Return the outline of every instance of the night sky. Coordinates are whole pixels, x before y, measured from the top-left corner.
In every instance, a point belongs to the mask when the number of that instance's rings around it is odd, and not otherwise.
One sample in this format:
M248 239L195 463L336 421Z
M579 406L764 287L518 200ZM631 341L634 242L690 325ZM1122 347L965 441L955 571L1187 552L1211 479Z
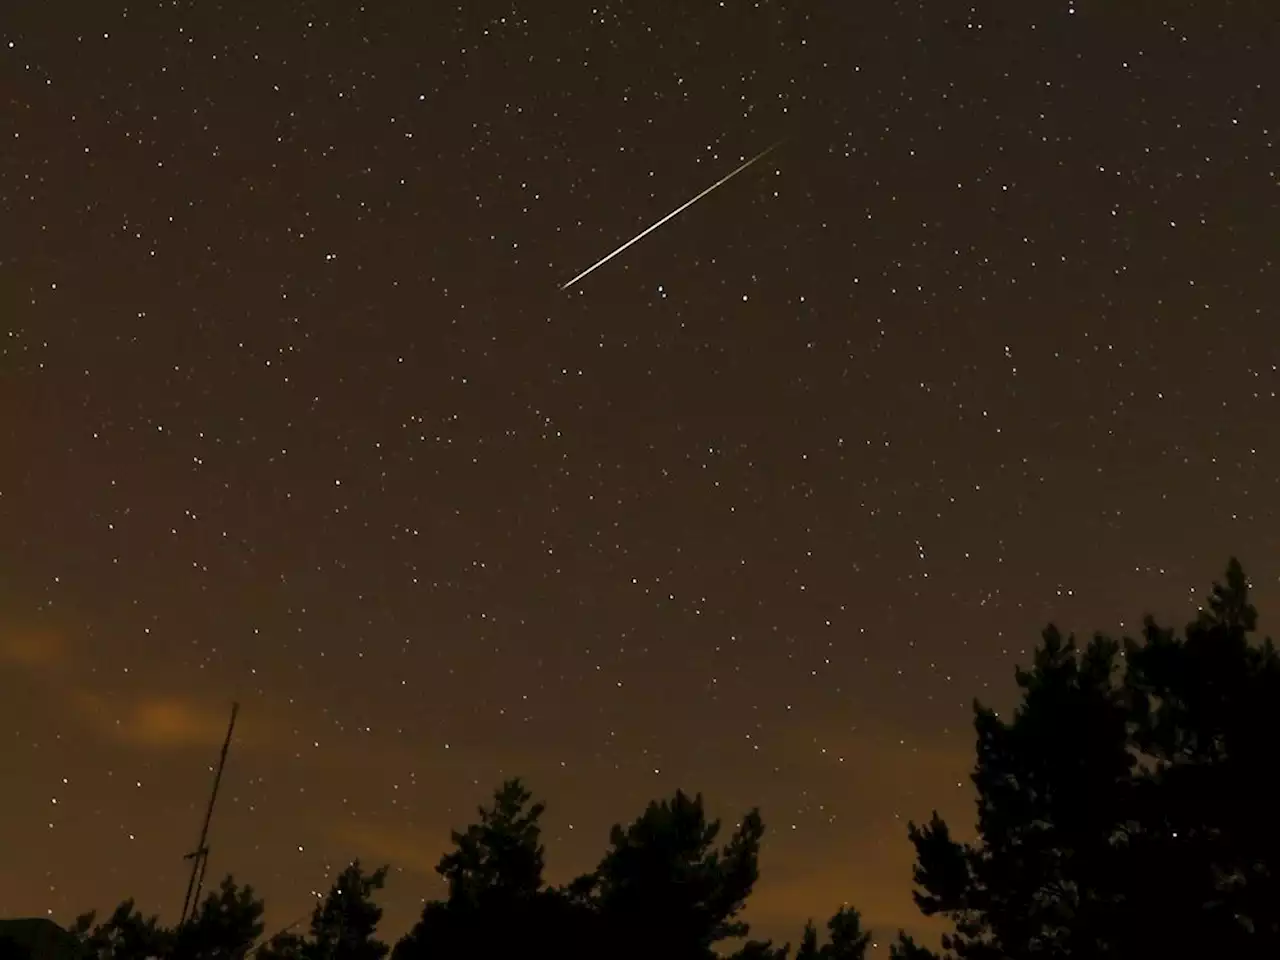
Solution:
M431 867L502 778L520 774L543 799L551 880L593 866L611 825L682 786L728 820L758 804L769 828L750 918L758 935L790 939L849 900L881 934L922 927L911 901L907 823L933 810L971 823L972 697L1005 707L1042 626L1131 632L1147 610L1182 624L1234 552L1252 575L1263 615L1280 608L1280 314L1279 26L1268 1L716 2L170 2L6 4L0 44L0 915L73 915L129 896L175 920L231 701L244 704L213 829L210 876L231 872L266 895L271 925L290 922L350 856L391 864L385 932L394 938L443 887ZM560 285L775 141L783 145L565 292Z

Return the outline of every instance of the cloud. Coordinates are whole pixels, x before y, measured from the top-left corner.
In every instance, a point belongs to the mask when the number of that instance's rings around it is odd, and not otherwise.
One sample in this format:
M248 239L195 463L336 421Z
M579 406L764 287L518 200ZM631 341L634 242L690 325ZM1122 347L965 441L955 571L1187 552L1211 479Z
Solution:
M332 826L328 832L333 842L370 865L386 863L409 872L426 876L437 876L435 869L446 849L450 828L446 826L424 827L393 826L371 821L360 822L348 821Z
M45 669L58 666L67 658L67 646L62 635L51 630L9 626L0 626L0 661L32 669Z
M176 698L152 698L131 704L122 723L117 728L122 739L141 746L166 748L218 746L225 738L229 714L226 710L213 710L210 706Z
M66 706L98 737L133 747L161 750L220 747L225 737L231 700L171 692L152 682L139 693L111 695L101 692L91 662L80 656L79 644L65 631L0 621L0 668L14 669L22 679L16 686L33 697ZM280 716L266 711L262 702L240 712L235 731L236 747L283 749L289 745L288 726Z
M93 732L104 739L135 748L159 751L194 749L215 750L224 742L230 717L230 704L175 695L143 695L123 701L108 699L82 687L71 690L69 697ZM271 720L262 716L248 716L243 709L238 717L234 734L235 749L268 749L281 743Z

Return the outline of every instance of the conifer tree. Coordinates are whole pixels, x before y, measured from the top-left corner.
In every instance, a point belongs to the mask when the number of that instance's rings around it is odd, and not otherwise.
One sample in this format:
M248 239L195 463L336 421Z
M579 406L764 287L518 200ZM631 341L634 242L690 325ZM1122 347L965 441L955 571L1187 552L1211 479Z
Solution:
M1182 637L1147 618L1142 640L1119 644L1099 635L1083 648L1047 628L1031 669L1016 673L1022 701L1009 719L976 703L978 840L959 844L936 813L928 823L908 830L917 853L915 900L926 915L944 915L953 923L943 948L966 960L1025 957L1176 956L1280 956L1280 828L1273 813L1280 794L1272 774L1280 708L1280 661L1271 640L1256 641L1257 613L1249 601L1247 577L1236 560ZM917 949L905 936L895 947L904 959Z
M707 819L701 794L691 797L678 790L672 799L651 803L643 814L626 829L616 824L611 833L611 847L592 876L578 881L579 889L590 890L590 901L598 915L610 950L621 960L646 960L659 955L674 960L701 960L714 956L717 943L747 935L749 927L739 916L759 875L758 858L764 827L757 809L747 813L723 848L713 846L721 830L720 821Z
M308 935L304 937L288 932L277 934L257 952L257 960L383 960L390 948L375 935L383 911L373 899L374 893L383 888L389 867L384 866L369 874L365 873L359 860L355 860L339 874L322 902L316 906L311 918Z

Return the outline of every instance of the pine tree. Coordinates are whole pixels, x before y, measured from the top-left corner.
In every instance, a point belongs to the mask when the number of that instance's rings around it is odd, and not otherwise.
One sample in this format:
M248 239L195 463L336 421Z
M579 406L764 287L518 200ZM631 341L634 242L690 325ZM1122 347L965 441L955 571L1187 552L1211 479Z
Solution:
M816 929L811 920L806 923L796 955L796 960L819 960L820 954Z
M578 881L578 889L590 890L590 900L600 919L610 952L622 960L646 960L659 956L674 960L701 960L714 956L714 946L726 940L747 936L749 927L738 917L758 877L758 855L764 828L758 810L747 813L728 842L719 850L713 846L722 826L719 821L707 821L701 794L691 798L679 790L671 800L651 803L643 814L626 829L616 824L611 833L611 847L592 876Z
M819 946L817 932L811 921L806 923L795 960L864 960L872 939L870 932L863 930L861 917L858 910L844 905L827 922L828 942Z
M862 928L861 916L857 910L851 907L844 906L828 921L829 942L820 952L823 960L863 960L871 941L871 934Z
M1125 701L1112 680L1119 645L1099 636L1082 650L1051 627L1044 634L1032 669L1015 675L1024 700L1008 722L981 704L974 705L979 757L973 778L979 794L978 845L954 842L945 823L936 817L925 827L910 826L909 835L917 850L916 901L926 915L943 914L954 920L955 932L944 939L944 947L973 960L1020 955L1066 956L1094 950L1115 906L1112 884L1115 850L1111 839L1126 825L1132 758L1128 752Z
M257 953L257 960L383 960L389 951L388 945L376 938L377 926L382 916L382 910L373 900L374 893L383 888L389 867L384 866L370 874L365 873L357 859L346 867L334 882L322 903L317 905L311 918L308 937L301 937L289 932L278 934Z
M898 940L891 944L889 954L890 960L938 960L937 955L926 948L917 944L912 937L900 930Z
M91 911L77 917L70 930L83 944L86 956L96 960L147 960L154 957L167 957L172 951L172 933L160 925L158 916L145 917L136 907L134 899L127 899L119 904L105 921L96 924L96 912Z
M939 817L909 831L917 855L915 900L926 915L946 915L954 926L943 947L968 960L1119 956L1280 956L1280 829L1272 813L1279 797L1271 775L1280 710L1280 662L1271 641L1251 642L1257 621L1243 571L1234 559L1203 610L1181 638L1148 618L1143 640L1119 644L1099 636L1081 650L1051 627L1046 631L1031 670L1017 672L1022 701L1009 721L976 703L978 841L959 844ZM895 948L904 959L919 948L902 937Z
M197 907L192 917L172 934L173 960L241 960L263 933L264 904L250 885L239 886L231 875L227 875L216 892L210 892Z
M479 821L452 836L455 849L443 857L436 869L449 885L446 899L427 903L417 924L395 947L393 960L436 960L467 957L471 960L494 960L529 951L543 953L552 950L562 959L574 956L578 943L588 936L590 917L584 903L543 885L544 850L541 844L539 820L544 809L518 779L505 782L495 793L492 807L479 809Z
M1280 660L1271 639L1254 640L1259 615L1249 599L1248 580L1238 560L1231 559L1224 583L1215 584L1206 604L1181 637L1146 618L1143 641L1126 643L1126 687L1132 698L1136 747L1145 758L1141 789L1143 831L1134 837L1133 913L1150 917L1173 914L1181 917L1177 926L1162 926L1156 934L1158 949L1211 951L1220 955L1280 955L1280 826L1274 814L1280 794L1273 775L1280 718Z
M98 960L242 960L263 931L263 903L249 885L239 886L229 874L216 891L212 891L200 902L191 918L177 930L164 927L156 916L145 917L130 899L120 903L107 920L95 925L96 913L90 912L77 918L70 930L82 943L87 955Z
M790 944L775 947L772 941L758 941L752 940L745 943L741 948L730 955L730 960L787 960L790 953Z

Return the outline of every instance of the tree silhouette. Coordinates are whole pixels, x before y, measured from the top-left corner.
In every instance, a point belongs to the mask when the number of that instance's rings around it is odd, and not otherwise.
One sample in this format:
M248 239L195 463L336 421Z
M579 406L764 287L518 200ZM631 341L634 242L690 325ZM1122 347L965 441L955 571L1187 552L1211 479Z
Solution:
M844 906L828 922L829 942L818 953L825 960L862 960L871 942L871 933L863 930L859 912L855 908Z
M954 925L943 946L961 958L1254 955L1276 947L1278 851L1268 753L1280 705L1280 669L1272 643L1249 644L1256 622L1243 572L1233 559L1224 586L1216 584L1207 608L1180 639L1148 619L1143 642L1125 641L1125 648L1099 635L1082 649L1049 627L1030 670L1016 673L1023 700L1009 721L976 703L978 841L959 844L936 813L928 824L908 831L917 853L915 898L923 913L946 915ZM896 947L903 958L920 949L902 937Z
M1174 927L1161 927L1159 947L1181 951L1210 950L1219 955L1280 955L1280 827L1274 815L1280 792L1275 783L1276 733L1280 728L1280 658L1270 638L1254 643L1258 613L1250 602L1248 580L1239 562L1232 558L1223 584L1215 583L1206 604L1181 638L1146 618L1143 642L1127 641L1125 684L1132 698L1136 749L1144 756L1140 814L1145 828L1134 840L1134 911L1150 917L1175 910L1181 921Z
M653 803L626 829L617 824L611 832L611 845L595 871L557 889L546 886L543 879L545 860L538 823L544 808L517 779L498 788L491 807L480 807L478 822L453 835L454 849L443 857L436 869L449 885L446 898L427 903L417 924L395 947L392 960L437 960L441 958L506 958L516 954L554 955L562 960L589 958L697 960L713 957L716 944L747 935L748 926L737 918L758 876L758 855L763 826L757 811L750 811L722 849L714 848L721 824L707 821L702 799L677 792L671 800ZM790 949L752 941L735 954L743 960L781 960Z
M856 909L844 905L827 922L828 942L819 946L817 932L811 921L806 923L796 955L796 960L863 960L871 943L871 933L863 930L861 916Z
M288 932L277 934L257 953L258 960L382 960L389 952L389 945L376 938L376 929L383 911L373 900L373 894L384 887L388 867L384 866L369 874L364 872L358 859L346 867L335 880L323 902L317 905L312 915L308 936L304 937Z
M741 948L730 955L730 960L787 960L790 953L790 944L775 947L771 941L756 941L752 940L745 943Z
M1018 671L1016 678L1024 699L1009 723L990 709L976 705L977 767L973 778L979 794L978 830L982 845L975 847L953 843L945 824L935 818L926 828L909 830L919 861L915 880L926 892L916 898L925 914L945 913L955 921L956 932L943 941L961 957L1001 957L1038 951L1050 956L1097 950L1098 925L1114 907L1112 884L1116 849L1110 841L1125 825L1129 806L1127 796L1133 759L1128 751L1124 697L1111 680L1119 649L1116 643L1097 636L1082 650L1049 627L1030 671Z
M144 960L151 957L168 957L172 951L172 932L159 924L158 916L145 917L135 906L134 899L127 899L119 904L105 921L96 924L96 910L81 915L73 922L70 932L80 940L87 956L97 960Z
M932 951L916 943L913 938L900 929L898 940L891 944L889 954L890 960L937 960L937 955Z
M477 903L492 899L503 901L534 894L542 887L546 853L540 842L539 820L546 807L541 803L531 803L532 795L517 778L504 783L495 793L493 808L479 808L480 821L460 834L455 832L452 837L457 849L444 857L436 869L449 884L449 899Z
M96 914L92 912L77 917L70 932L79 939L87 955L98 960L148 960L155 957L164 960L241 960L263 932L263 903L248 885L240 887L229 874L217 890L209 893L186 924L176 930L161 926L157 916L144 917L131 898L119 904L106 921L95 925Z
M796 960L817 960L820 955L816 929L811 920L806 922L796 956Z
M691 798L679 790L671 800L653 802L627 830L616 824L611 833L611 847L592 876L579 879L573 888L586 894L598 915L608 952L622 960L663 957L673 960L701 960L715 955L714 947L724 940L746 936L749 925L737 919L758 877L758 854L764 827L757 809L746 814L728 843L717 851L713 846L722 824L707 820L701 795Z
M240 960L263 934L264 905L250 885L238 886L231 875L227 875L216 892L208 894L190 919L172 934L174 960Z
M543 885L544 851L540 841L540 818L544 809L518 779L505 782L495 793L492 807L479 809L479 822L451 835L456 849L443 857L436 869L449 885L446 899L427 903L417 924L395 947L393 960L435 960L439 958L498 958L537 949L544 953L554 946L559 957L572 955L587 934L590 919L584 899Z

